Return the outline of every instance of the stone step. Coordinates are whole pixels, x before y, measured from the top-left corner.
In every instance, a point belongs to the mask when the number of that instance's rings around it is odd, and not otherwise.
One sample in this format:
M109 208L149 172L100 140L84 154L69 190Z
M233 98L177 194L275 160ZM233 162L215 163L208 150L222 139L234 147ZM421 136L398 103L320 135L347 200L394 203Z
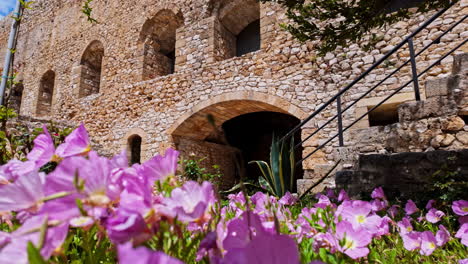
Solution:
M305 192L312 186L317 183L318 180L310 179L301 179L297 180L297 191L299 195L301 195ZM332 176L333 177L329 177L311 190L310 194L313 194L324 191L327 188L334 188L335 186L334 177Z
M304 179L315 179L319 180L320 179L324 176L332 169L334 165L332 164L318 164L314 166L313 170L306 170L304 174Z

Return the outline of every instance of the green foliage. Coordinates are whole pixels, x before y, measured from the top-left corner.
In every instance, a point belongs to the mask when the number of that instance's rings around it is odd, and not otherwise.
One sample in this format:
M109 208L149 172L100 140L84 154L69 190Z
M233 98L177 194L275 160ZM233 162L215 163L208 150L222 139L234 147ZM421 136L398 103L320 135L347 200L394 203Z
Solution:
M70 263L75 264L94 263L109 264L116 263L116 258L115 251L110 249L114 247L107 237L98 227L94 226L89 230L75 229L71 229L69 235L61 248L60 254L59 254L51 259L50 263Z
M36 248L32 242L28 242L27 246L28 260L30 264L45 264L47 263L43 258L40 253L40 250Z
M26 156L32 149L34 145L33 140L39 135L43 133L43 128L36 128L32 129L24 125L17 124L12 128L7 128L7 122L17 116L16 112L12 109L0 105L0 121L1 125L0 136L0 164L5 164L12 159L24 160ZM66 136L72 132L72 128L66 128L62 129L52 122L47 126L56 147L63 142Z
M298 0L262 0L262 2L275 2L280 4L287 9L287 17L293 22L289 24L280 25L300 41L320 41L318 48L322 55L328 52L334 51L338 46L346 47L351 43L355 43L367 36L367 41L363 44L363 48L368 49L374 46L382 37L370 33L373 29L377 29L385 27L403 19L409 18L411 14L408 9L401 9L392 13L385 12L385 8L393 1L383 0L316 0L312 1ZM449 6L452 1L448 0L435 0L422 2L419 6L418 11L423 13L435 9Z
M199 158L193 157L190 159L186 159L181 161L181 165L183 166L183 174L182 176L190 180L199 182L208 181L214 184L214 185L219 186L222 176L219 165L212 165L212 169L213 173L208 171L208 170L200 165L206 158Z
M97 25L98 21L94 18L92 16L92 12L93 10L90 5L93 1L94 0L85 0L85 1L82 7L82 12L87 18L88 22L92 23L96 23Z
M453 201L457 199L468 199L468 193L465 191L468 190L468 183L463 175L458 171L452 171L448 169L448 165L446 163L443 167L431 176L431 182L429 187L429 191L427 195L430 199L435 199L447 202ZM446 162L450 162L456 160L456 157L452 157Z
M292 139L289 144L285 141L281 141L277 138L273 137L270 153L270 163L263 161L252 161L248 164L257 164L262 174L263 179L266 180L266 189L271 193L279 197L281 197L288 192L293 192L295 177L295 167L294 146L294 142Z

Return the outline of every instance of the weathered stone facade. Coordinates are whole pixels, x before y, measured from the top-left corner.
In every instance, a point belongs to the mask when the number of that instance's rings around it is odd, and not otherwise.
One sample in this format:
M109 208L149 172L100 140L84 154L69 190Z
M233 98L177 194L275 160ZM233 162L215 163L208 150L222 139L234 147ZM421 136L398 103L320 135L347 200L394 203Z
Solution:
M37 0L32 10L28 10L21 28L15 67L24 86L21 102L21 115L34 117L45 116L50 119L85 123L95 144L104 155L112 155L128 147L129 138L138 134L141 138L142 160L146 160L169 146L179 147L187 155L191 153L207 156L206 164L219 164L228 172L234 166L229 155L237 151L230 146L206 141L214 132L206 116L212 115L218 130L224 122L241 115L263 111L280 112L302 119L311 113L390 50L431 15L414 14L412 18L375 33L382 39L372 51L363 51L356 44L341 48L322 57L317 55L314 43L299 43L279 27L279 23L287 22L284 12L278 5L259 3L254 0L192 0L93 1L93 15L100 23L90 24L81 12L81 1ZM462 0L414 39L415 49L419 50L468 12L468 0ZM409 50L405 48L392 57L342 98L343 105L347 105L409 58ZM345 124L350 123L379 98L389 94L411 78L411 67L404 68L369 95L367 100L344 114ZM457 26L436 45L424 52L418 59L418 71L423 69L468 37L467 21ZM245 27L260 19L261 50L236 57L236 37ZM449 56L420 79L423 100L431 96L424 82L447 77L452 73L453 56ZM309 172L334 160L336 156L336 146L331 145L303 163L303 168ZM311 153L330 133L336 133L336 125L332 124L320 134L303 144L304 153ZM306 136L323 123L324 119L333 115L337 109L330 108L303 129L302 134ZM411 85L386 106L391 109L413 98ZM10 20L0 21L0 46L4 51ZM345 135L346 146L355 146L358 140L352 132ZM49 91L43 81L51 73L55 74L53 90ZM358 123L359 130L369 127L369 120ZM468 47L464 46L453 54L468 53ZM425 148L408 147L408 151L419 151Z

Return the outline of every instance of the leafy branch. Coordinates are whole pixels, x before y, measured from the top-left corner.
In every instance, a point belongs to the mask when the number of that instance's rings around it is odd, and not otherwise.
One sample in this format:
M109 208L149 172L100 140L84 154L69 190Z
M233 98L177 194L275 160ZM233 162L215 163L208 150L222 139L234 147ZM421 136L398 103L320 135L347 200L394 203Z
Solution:
M367 42L360 45L367 50L373 46L382 39L375 35L370 33L375 29L380 29L399 21L410 17L411 13L409 9L410 5L405 6L395 11L392 5L396 1L388 0L316 0L312 1L298 0L260 0L263 2L274 2L280 4L287 9L286 15L293 22L288 24L281 24L281 27L285 29L301 42L310 41L320 41L318 48L321 55L333 51L339 46L345 47L352 43L360 42L366 36L370 37ZM431 10L447 7L458 0L422 0L417 6L419 12L425 13Z
M82 10L83 15L84 13L87 18L88 22L93 23L99 23L96 19L92 17L92 13L93 9L90 5L93 1L94 0L86 0L83 5Z

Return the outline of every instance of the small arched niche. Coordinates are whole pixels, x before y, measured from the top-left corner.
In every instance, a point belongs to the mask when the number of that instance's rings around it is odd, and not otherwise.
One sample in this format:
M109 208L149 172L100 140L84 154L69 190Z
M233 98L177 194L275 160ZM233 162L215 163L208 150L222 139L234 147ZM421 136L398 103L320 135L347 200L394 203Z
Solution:
M158 12L153 18L146 20L141 30L139 42L143 50L142 63L142 79L145 80L153 79L160 76L171 74L175 72L176 56L176 32L179 27L183 25L183 18L180 13L176 15L170 10L165 9Z
M46 116L51 114L52 102L54 92L55 80L55 72L49 69L42 77L40 81L39 89L38 98L36 109L36 114L39 116Z
M128 138L127 143L127 150L128 160L130 165L136 164L140 164L141 162L142 139L142 137L138 135L133 135Z
M102 69L102 65L104 54L104 46L100 41L96 40L90 43L86 49L83 54L80 62L81 68L79 95L80 98L99 93L100 89L101 81Z
M255 0L236 0L232 1L225 1L225 3L220 6L218 13L218 18L221 25L220 29L219 48L218 53L224 54L224 59L226 59L237 56L241 56L260 49L261 45L260 16L260 3Z

